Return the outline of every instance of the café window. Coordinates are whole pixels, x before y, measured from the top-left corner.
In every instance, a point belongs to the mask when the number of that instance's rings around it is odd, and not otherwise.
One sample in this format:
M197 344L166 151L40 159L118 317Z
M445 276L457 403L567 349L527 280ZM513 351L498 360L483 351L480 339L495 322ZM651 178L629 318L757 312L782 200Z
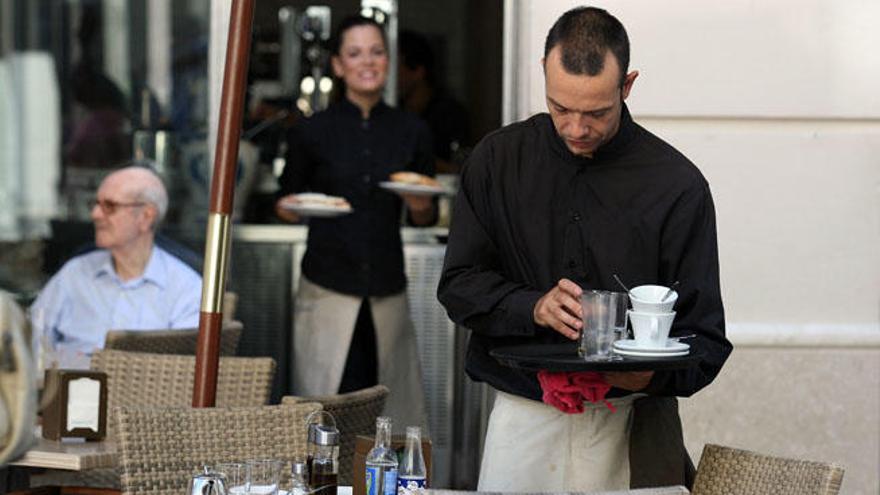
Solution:
M47 220L57 218L88 220L88 200L107 171L133 160L152 160L175 194L185 164L202 156L207 128L208 93L207 64L210 0L7 0L0 7L0 85L3 89L0 116L4 123L0 135L3 182L0 237L7 240L49 235Z

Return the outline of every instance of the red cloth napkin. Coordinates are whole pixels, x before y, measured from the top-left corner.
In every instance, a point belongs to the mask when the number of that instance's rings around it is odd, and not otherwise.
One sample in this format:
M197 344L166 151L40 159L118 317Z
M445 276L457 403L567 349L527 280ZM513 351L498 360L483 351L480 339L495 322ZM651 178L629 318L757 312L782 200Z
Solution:
M537 376L543 392L542 398L543 402L554 407L567 414L578 414L584 411L583 401L587 400L593 403L603 401L608 409L615 413L616 409L610 402L603 399L612 386L607 384L600 373L594 372L551 372L543 370L538 372Z

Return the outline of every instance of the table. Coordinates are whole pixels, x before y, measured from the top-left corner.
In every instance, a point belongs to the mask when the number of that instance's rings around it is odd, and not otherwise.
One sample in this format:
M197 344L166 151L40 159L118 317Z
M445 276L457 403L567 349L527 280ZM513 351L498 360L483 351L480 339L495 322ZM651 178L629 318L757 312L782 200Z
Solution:
M9 465L18 466L79 471L98 468L111 468L116 466L118 455L115 442L109 441L94 442L54 441L39 437L37 443L22 456Z
M565 492L547 493L544 495L686 495L690 493L684 486L670 486L669 487L647 488L614 491L592 492ZM428 489L426 495L502 495L498 492L488 492L466 491L439 489ZM528 495L528 494L509 492L504 492L504 495Z

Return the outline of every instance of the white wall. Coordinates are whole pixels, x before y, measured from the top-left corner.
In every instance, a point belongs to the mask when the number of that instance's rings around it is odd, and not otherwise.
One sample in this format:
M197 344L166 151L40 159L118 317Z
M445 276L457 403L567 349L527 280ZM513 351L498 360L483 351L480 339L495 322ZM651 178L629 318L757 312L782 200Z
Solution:
M628 29L632 46L631 69L641 71L628 103L637 121L677 147L697 164L712 186L717 211L722 284L730 337L738 347L716 384L683 403L688 448L698 458L701 444L712 440L771 453L841 462L848 468L842 493L878 493L877 461L880 373L872 362L880 353L880 94L880 3L875 0L802 0L699 2L687 0L619 0L594 2L619 18ZM507 37L508 112L517 119L545 110L543 76L539 63L547 31L558 16L579 3L561 0L510 0L505 4L517 35ZM840 421L875 422L862 429L840 430L833 446L811 431ZM797 428L785 430L779 421L762 421L760 412L740 410L750 403L781 405L759 410L771 415L775 409ZM788 434L801 436L788 441L775 441ZM852 361L853 348L866 351ZM773 359L793 366L773 366ZM853 370L839 365L851 361Z
M612 12L627 26L632 46L631 68L641 72L628 103L638 122L677 146L699 166L712 185L717 208L723 289L729 322L734 332L739 324L860 325L880 330L880 95L880 59L875 52L880 43L880 2L873 0L788 0L762 3L745 0L718 2L622 0L596 3ZM516 0L518 35L515 57L514 115L520 118L545 110L543 76L539 63L547 30L561 13L578 3L560 0L542 1Z

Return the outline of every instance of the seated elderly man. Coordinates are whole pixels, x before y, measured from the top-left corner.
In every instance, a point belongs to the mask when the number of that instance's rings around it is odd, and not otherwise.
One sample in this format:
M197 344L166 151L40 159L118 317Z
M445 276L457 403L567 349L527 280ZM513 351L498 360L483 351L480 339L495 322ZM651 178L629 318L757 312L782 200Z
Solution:
M73 258L65 264L43 289L30 309L35 339L44 346L51 346L62 367L83 367L88 365L88 355L103 347L106 332L111 329L148 330L194 327L198 325L201 291L201 276L189 266L154 244L155 230L167 211L168 196L160 178L150 169L133 166L114 171L101 183L92 207L91 216L95 226L95 243L99 249Z

